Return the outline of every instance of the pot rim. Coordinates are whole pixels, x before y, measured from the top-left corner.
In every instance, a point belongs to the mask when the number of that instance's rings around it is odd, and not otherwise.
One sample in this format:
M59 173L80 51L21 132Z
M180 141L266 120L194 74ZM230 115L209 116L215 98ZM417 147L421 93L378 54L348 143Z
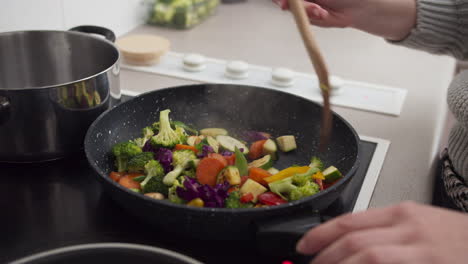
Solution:
M115 50L117 55L114 62L107 68L99 72L89 76L79 79L67 82L56 84L44 86L26 87L15 88L9 87L0 87L0 91L9 91L7 92L18 91L41 90L46 89L57 88L80 82L89 80L94 78L100 75L112 70L115 66L119 67L119 63L121 56L120 52L116 46L110 41L106 39L95 36L89 33L84 33L75 31L57 30L20 30L16 31L0 32L0 38L5 35L19 34L31 32L56 33L69 34L73 34L94 39L102 42L106 45Z
M69 246L62 247L41 252L16 260L10 263L13 264L26 264L32 261L38 261L62 254L83 251L87 250L104 249L126 249L143 251L159 255L171 257L182 261L187 263L194 264L202 264L202 263L192 258L177 252L162 248L147 245L128 243L118 243L110 242L108 243L97 243L81 244Z

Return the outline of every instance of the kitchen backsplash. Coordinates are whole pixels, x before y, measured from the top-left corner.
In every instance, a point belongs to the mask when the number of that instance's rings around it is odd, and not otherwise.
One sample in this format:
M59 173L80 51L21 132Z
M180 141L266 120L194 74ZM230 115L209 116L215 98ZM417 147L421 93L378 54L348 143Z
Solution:
M78 25L91 24L103 26L112 29L117 35L121 35L129 31L139 25L145 23L148 11L148 0L67 0L1 0L0 15L0 32L20 30L47 29L65 30Z

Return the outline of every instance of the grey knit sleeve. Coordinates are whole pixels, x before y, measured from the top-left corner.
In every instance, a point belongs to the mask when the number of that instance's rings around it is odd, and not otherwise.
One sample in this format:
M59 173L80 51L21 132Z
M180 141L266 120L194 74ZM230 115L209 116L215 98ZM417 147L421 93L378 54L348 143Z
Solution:
M436 54L448 54L462 60L468 59L468 0L417 0L417 21L416 26L406 38L400 41L388 41L391 43L427 51Z

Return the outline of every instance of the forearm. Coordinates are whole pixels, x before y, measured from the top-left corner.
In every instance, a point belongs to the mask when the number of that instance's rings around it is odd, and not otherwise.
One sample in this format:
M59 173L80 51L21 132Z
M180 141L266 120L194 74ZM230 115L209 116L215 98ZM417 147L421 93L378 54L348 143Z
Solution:
M398 42L392 41L390 42L408 47L424 50L436 54L449 54L459 59L468 59L468 19L467 14L468 0L417 0L417 21L416 26L408 37Z
M383 37L390 40L401 40L410 34L411 30L415 27L417 14L416 9L416 0L370 0L365 2L361 8L357 10L352 19L352 27L375 35Z

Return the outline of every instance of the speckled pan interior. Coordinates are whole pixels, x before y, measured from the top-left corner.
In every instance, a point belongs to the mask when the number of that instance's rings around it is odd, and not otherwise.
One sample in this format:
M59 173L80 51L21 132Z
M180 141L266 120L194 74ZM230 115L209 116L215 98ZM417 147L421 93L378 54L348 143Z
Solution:
M93 124L88 132L86 148L91 157L99 168L101 173L108 174L113 168L113 164L110 160L109 156L112 145L118 142L135 138L140 136L142 128L159 120L159 110L171 109L170 119L184 122L198 129L209 127L220 127L225 128L233 135L238 135L245 130L256 130L268 132L275 136L288 135L296 135L298 150L288 153L280 153L280 158L275 167L281 169L294 164L307 164L313 154L320 157L329 165L335 165L344 173L348 172L353 166L356 160L357 145L355 133L347 122L335 114L333 132L328 150L324 153L317 152L321 115L321 106L303 98L289 94L272 90L246 86L210 84L206 85L184 86L147 93L122 104L110 110L100 117Z

